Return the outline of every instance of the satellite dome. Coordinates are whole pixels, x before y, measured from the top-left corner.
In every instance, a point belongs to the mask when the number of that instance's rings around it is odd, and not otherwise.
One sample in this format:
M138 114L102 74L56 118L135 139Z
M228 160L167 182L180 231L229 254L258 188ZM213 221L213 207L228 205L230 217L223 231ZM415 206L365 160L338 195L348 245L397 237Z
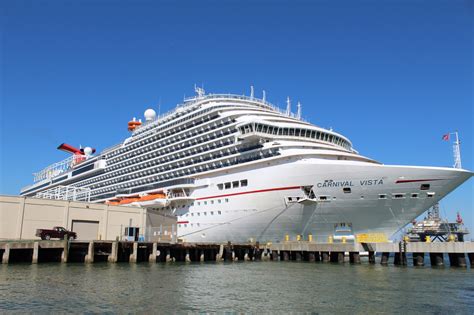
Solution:
M156 112L152 109L147 109L144 113L145 120L147 121L151 121L155 119L156 117Z
M90 147L85 147L84 149L84 153L86 156L90 156L93 152L93 149Z

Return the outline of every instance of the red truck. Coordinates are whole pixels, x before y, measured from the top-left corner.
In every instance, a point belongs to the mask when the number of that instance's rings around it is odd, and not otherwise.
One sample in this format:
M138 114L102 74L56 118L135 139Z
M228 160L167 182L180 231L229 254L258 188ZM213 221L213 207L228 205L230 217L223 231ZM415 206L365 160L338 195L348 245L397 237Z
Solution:
M77 238L77 234L75 232L69 231L62 227L57 226L52 229L37 229L36 232L36 236L41 238L43 240L48 240L52 238L56 238L63 239L65 238L69 240L73 240Z

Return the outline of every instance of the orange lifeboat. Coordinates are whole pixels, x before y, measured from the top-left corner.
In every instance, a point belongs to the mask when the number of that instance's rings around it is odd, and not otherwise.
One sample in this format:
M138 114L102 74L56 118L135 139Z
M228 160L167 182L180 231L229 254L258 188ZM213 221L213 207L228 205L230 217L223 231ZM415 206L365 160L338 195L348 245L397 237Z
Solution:
M136 121L136 120L134 117L133 120L128 122L128 131L133 131L142 124L141 121Z
M166 197L165 194L159 193L155 194L151 194L147 195L141 197L139 201L147 201L156 199L160 198L164 198Z

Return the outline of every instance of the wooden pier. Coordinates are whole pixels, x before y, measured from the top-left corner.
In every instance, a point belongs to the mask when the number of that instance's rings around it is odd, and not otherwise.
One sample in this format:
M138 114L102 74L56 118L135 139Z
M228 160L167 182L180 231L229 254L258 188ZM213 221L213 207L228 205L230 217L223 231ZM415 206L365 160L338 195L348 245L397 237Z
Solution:
M367 255L369 264L379 263L384 266L390 264L402 266L410 265L417 266L423 266L428 258L432 266L444 266L445 254L449 259L449 266L461 267L474 266L474 242L455 242L433 243L412 242L388 243L318 243L302 241L287 242L271 244L231 244L181 243L133 242L117 241L54 241L32 240L30 241L0 241L0 254L3 264L22 262L40 263L47 262L80 262L87 263L106 262L111 263L126 262L133 263L146 262L155 263L159 262L168 263L178 261L182 262L229 261L304 261L325 263L352 264L360 264L362 254Z

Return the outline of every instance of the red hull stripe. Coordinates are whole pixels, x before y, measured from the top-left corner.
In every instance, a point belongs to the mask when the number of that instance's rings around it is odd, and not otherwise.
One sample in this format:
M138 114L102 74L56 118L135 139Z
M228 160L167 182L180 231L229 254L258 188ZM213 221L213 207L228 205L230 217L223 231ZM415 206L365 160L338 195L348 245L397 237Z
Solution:
M187 224L190 222L188 221L178 221L177 224Z
M396 181L397 185L399 183L405 183L416 182L433 181L444 180L442 179L418 179L414 180L398 180Z
M232 196L248 194L259 193L274 191L286 190L299 189L302 187L300 186L293 186L289 187L283 187L266 189L249 191L236 193L227 194L211 196L198 198L195 200L202 200L206 199L219 198Z

